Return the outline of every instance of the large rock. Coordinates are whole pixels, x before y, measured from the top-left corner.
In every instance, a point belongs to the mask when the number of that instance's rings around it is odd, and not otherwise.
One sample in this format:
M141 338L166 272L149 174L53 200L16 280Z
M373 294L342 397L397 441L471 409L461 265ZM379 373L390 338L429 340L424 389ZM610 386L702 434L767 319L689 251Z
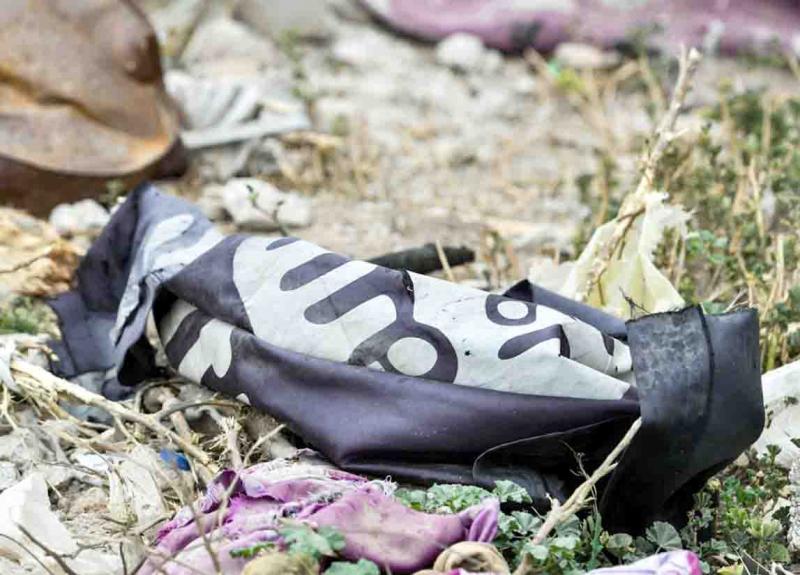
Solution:
M60 204L53 209L49 217L49 223L61 236L71 236L77 234L96 232L103 228L110 219L110 215L106 209L93 199L86 199L72 204Z

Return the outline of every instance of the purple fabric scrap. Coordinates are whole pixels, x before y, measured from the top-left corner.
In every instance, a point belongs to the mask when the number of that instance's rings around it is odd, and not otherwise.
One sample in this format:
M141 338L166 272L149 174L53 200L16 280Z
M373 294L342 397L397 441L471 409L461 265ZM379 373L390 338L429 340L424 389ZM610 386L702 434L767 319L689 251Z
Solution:
M626 0L610 1L588 0L360 0L379 19L396 30L426 40L435 41L459 32L469 33L480 37L488 46L510 51L531 47L548 52L561 42L584 42L608 49L638 39L650 48L673 50L682 43L726 54L745 52L764 53L779 51L800 50L800 5L794 0Z
M437 515L419 512L408 508L392 497L394 486L390 482L372 481L322 465L275 461L252 466L236 474L232 469L221 472L193 508L182 508L158 533L155 549L140 574L188 575L198 572L214 572L215 568L206 548L206 541L215 552L223 575L239 574L249 559L236 556L236 551L264 542L280 543L279 527L282 520L300 521L314 528L329 526L340 532L346 541L341 556L349 560L370 559L386 571L400 575L414 572L430 565L442 550L459 541L491 542L497 533L499 502L491 498L458 514Z

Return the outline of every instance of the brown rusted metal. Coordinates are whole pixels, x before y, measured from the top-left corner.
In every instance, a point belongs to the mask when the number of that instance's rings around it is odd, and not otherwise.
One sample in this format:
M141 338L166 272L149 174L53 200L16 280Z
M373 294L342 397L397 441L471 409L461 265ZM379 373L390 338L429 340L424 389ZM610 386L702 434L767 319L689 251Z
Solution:
M59 203L101 193L112 179L131 185L160 171L160 161L169 155L172 162L180 153L178 115L163 87L158 46L152 28L136 7L126 0L4 0L0 5L0 203L16 205L40 214Z

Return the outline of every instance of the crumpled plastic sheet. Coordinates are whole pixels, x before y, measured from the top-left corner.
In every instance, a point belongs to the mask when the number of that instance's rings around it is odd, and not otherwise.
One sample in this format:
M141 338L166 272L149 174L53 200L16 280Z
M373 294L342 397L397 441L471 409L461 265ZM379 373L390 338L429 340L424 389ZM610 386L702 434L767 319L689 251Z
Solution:
M651 313L663 312L684 307L685 302L672 284L657 268L651 259L666 231L673 228L685 234L685 224L690 215L680 207L666 204L667 194L652 192L643 197L642 201L644 213L634 221L618 254L609 264L605 272L587 296L586 301L618 317L631 318L635 313L643 309ZM610 240L618 222L610 221L598 227L576 261L559 293L567 297L575 297L581 292L591 276L602 245ZM638 308L632 306L630 302L636 302Z
M122 204L77 270L77 289L54 300L64 340L51 343L60 360L54 369L68 378L91 371L112 374L102 386L106 397L121 398L132 393L135 384L158 373L144 329L152 311L169 363L187 378L241 400L276 417L336 465L350 472L424 483L467 483L492 487L496 480L510 479L525 487L541 510L549 508L549 497L564 498L576 485L574 452L583 453L586 470L598 465L640 414L644 424L600 495L601 512L609 528L636 532L657 519L684 521L696 485L751 445L763 428L757 316L753 309L709 317L698 307L647 316L628 322L522 281L501 296L422 275L350 259L300 239L242 235L223 237L195 206L144 185Z
M583 42L606 48L642 41L649 47L671 50L682 43L725 54L748 52L780 54L787 51L800 52L800 5L794 0L639 0L632 1L563 0L360 0L376 17L400 32L426 40L437 40L460 31L480 36L487 45L504 50L519 50L530 46L547 52L562 42Z
M234 470L223 471L208 488L206 495L193 508L184 508L159 531L154 552L141 571L142 575L161 573L172 575L213 572L214 564L201 535L202 529L225 575L239 574L249 559L234 555L236 551L264 542L281 542L278 531L282 521L288 520L305 523L312 527L333 527L345 538L345 546L339 553L348 560L368 559L379 565L386 572L398 574L412 573L431 564L443 549L459 541L489 542L496 536L499 508L498 499L491 498L458 514L433 515L412 510L393 498L394 484L371 480L321 465L278 460L250 467L237 474Z

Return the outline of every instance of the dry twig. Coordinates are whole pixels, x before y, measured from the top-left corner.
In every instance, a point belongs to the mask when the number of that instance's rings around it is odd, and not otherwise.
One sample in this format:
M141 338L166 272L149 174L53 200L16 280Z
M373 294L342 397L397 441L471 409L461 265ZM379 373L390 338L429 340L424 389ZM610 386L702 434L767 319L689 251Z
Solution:
M78 385L62 379L37 366L22 360L14 359L10 366L16 382L22 390L35 395L48 395L54 393L65 395L84 404L102 409L117 418L139 424L157 435L168 439L178 446L201 466L206 468L214 475L217 471L217 467L207 454L194 444L188 441L159 422L149 415L137 412L120 403L109 400Z
M691 85L692 80L701 59L700 53L693 48L687 52L684 48L681 54L679 75L669 108L659 124L654 134L653 143L642 156L642 176L634 192L625 197L617 217L615 229L606 242L598 248L593 267L583 288L577 295L579 300L585 300L596 286L600 285L601 278L607 270L618 248L623 242L636 217L644 213L644 203L646 195L652 191L658 165L669 145L676 137L675 127L677 119Z
M575 514L587 504L590 495L598 482L616 468L617 460L633 439L641 427L642 421L640 417L632 425L620 441L597 468L571 495L562 505L557 500L553 500L551 509L542 525L532 539L533 544L539 544L547 537L552 530ZM530 558L527 554L513 575L525 575L532 572L532 567Z

